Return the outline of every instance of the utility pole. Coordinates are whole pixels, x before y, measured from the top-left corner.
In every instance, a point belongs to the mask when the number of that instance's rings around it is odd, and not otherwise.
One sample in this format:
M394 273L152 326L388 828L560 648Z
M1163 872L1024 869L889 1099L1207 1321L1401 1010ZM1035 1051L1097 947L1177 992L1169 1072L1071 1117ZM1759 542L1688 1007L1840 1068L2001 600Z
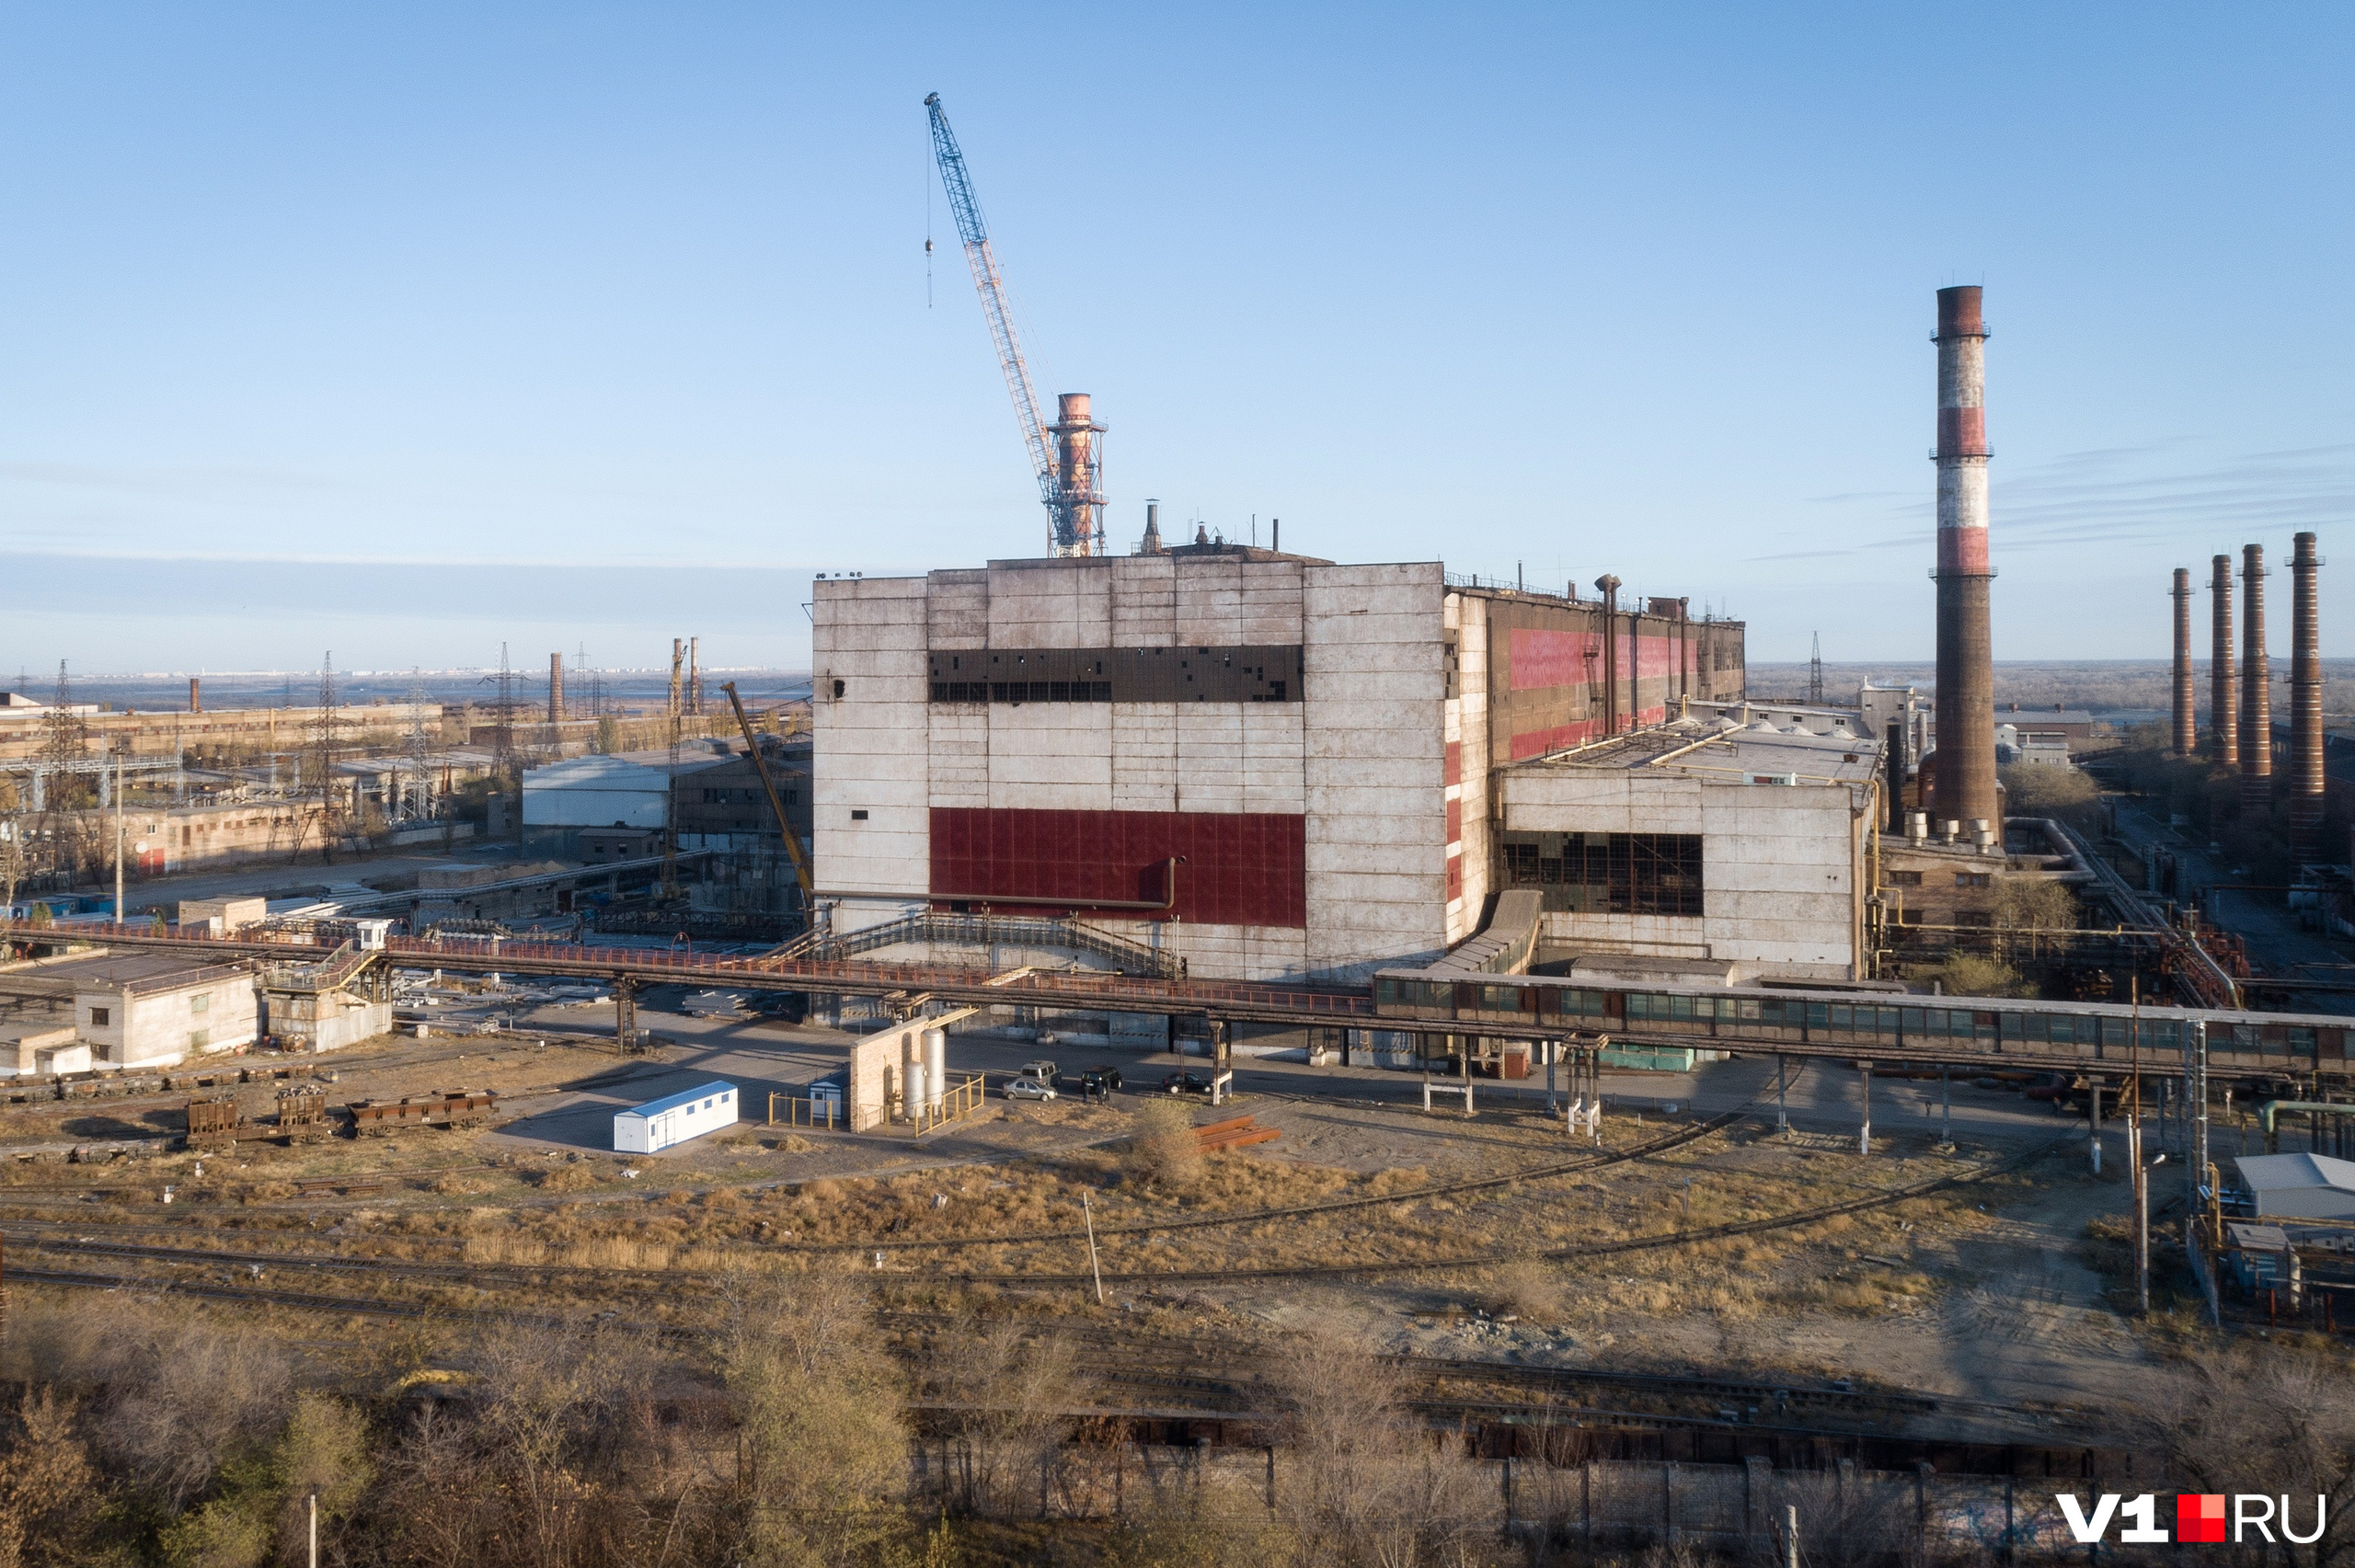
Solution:
M114 921L119 925L124 921L124 870L123 862L126 838L124 818L122 747L117 747L115 753L114 803L116 809L114 864L115 879L114 898Z
M2131 1169L2131 1198L2134 1207L2132 1223L2138 1311L2146 1317L2150 1310L2150 1255L2148 1178L2142 1157L2140 1079L2139 976L2131 982L2132 1009L2130 1024L2130 1071L2127 1145Z

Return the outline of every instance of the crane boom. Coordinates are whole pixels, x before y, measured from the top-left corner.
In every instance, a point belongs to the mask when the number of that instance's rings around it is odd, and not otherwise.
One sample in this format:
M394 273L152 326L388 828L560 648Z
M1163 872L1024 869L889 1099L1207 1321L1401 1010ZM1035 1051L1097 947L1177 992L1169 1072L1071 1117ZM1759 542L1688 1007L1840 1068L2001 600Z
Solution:
M1056 555L1086 555L1091 546L1092 503L1098 505L1092 466L1076 475L1075 486L1063 475L1023 357L994 255L964 160L936 92L925 98L936 157L1035 475L1051 517L1051 543Z

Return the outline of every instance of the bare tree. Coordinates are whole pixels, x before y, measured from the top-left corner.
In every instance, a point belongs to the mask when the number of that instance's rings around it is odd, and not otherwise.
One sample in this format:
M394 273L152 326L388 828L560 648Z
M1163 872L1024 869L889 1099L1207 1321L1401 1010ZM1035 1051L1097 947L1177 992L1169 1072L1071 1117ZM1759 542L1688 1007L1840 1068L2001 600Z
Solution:
M908 1463L901 1373L879 1341L867 1287L853 1275L817 1272L732 1289L730 1322L718 1349L721 1367L741 1445L735 1489L741 1522L733 1560L759 1568L854 1562L896 1531Z
M1076 1402L1079 1380L1074 1349L1069 1342L1051 1333L1028 1334L1019 1320L1005 1319L981 1325L967 1319L947 1334L934 1362L932 1381L954 1439L954 1464L964 1507L984 1515L1051 1509L1065 1415Z

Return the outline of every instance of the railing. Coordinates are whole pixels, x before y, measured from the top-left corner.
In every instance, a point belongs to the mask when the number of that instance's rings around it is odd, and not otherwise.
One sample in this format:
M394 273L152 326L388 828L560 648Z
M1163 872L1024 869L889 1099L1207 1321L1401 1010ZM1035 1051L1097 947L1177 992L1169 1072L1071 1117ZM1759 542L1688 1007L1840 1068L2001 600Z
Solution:
M920 1104L912 1118L914 1136L921 1137L979 1113L985 1104L985 1075L975 1074Z
M1095 928L1076 920L926 912L908 916L842 936L813 936L764 958L764 963L836 962L867 952L906 943L936 942L965 945L1012 945L1061 947L1092 953L1119 966L1125 972L1174 980L1185 978L1184 959Z
M839 1099L832 1096L793 1096L772 1092L769 1097L767 1126L774 1127L777 1126L823 1127L832 1131L841 1125L838 1115ZM781 1102L786 1108L787 1115L785 1122L779 1122L777 1112Z

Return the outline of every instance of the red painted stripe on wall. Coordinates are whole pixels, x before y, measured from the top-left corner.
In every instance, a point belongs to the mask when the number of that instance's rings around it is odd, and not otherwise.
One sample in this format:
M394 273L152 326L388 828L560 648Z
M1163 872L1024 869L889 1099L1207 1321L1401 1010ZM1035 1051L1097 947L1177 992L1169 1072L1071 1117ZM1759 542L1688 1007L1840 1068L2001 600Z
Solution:
M1458 742L1444 743L1443 757L1443 785L1459 785L1462 782L1462 744Z
M1602 733L1602 724L1599 718L1515 734L1510 739L1510 758L1516 761L1597 738Z
M1462 802L1460 798L1450 798L1445 803L1445 841L1451 845L1459 842L1462 837Z
M1517 628L1511 630L1509 641L1510 689L1516 691L1586 683L1591 667L1600 676L1602 650L1599 634Z
M1159 903L1167 894L1166 861L1182 855L1174 915L1140 910L1106 911L1107 918L1173 918L1202 923L1305 927L1304 818L1298 815L935 808L930 811L930 891L936 898L1067 898L1083 913L1087 900ZM1051 906L1028 905L1028 912L1043 912Z
M1461 855L1450 855L1446 861L1445 889L1446 898L1452 901L1462 897L1464 890L1463 862Z
M1942 407L1938 412L1938 456L1987 455L1984 429L1984 407Z

